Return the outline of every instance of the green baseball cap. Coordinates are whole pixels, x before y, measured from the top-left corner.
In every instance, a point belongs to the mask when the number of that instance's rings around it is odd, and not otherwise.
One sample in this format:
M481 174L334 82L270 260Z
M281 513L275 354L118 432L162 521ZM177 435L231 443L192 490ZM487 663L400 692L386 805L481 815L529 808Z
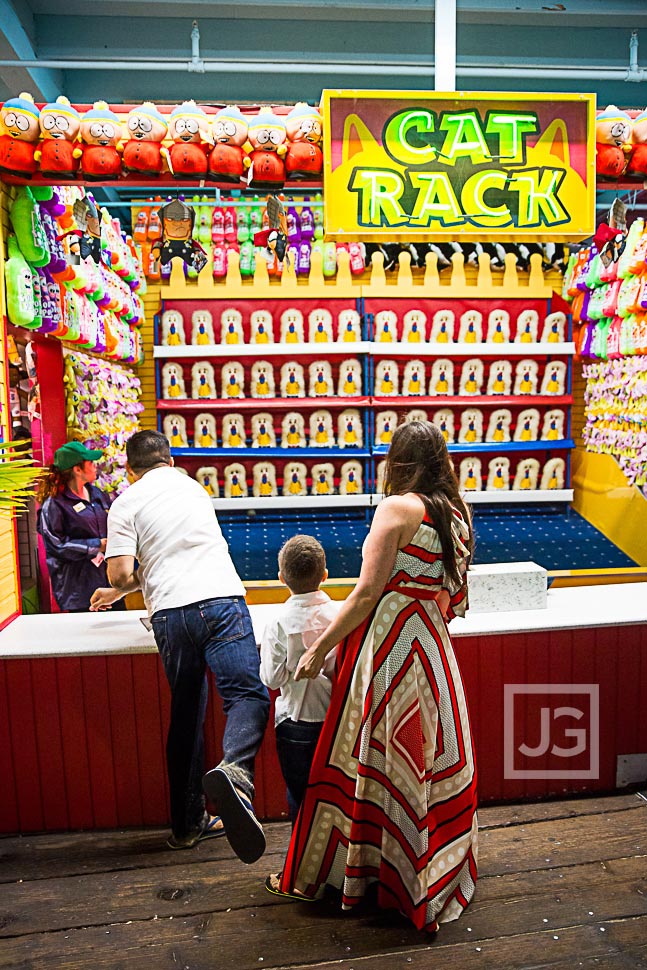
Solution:
M88 460L95 461L103 456L103 451L100 449L89 449L85 445L78 441L70 441L55 451L53 464L60 470L67 470Z

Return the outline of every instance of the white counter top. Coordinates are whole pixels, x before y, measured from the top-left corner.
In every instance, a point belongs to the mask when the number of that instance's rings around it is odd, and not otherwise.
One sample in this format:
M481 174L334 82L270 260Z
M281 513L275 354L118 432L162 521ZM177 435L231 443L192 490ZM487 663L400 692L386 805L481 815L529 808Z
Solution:
M548 607L544 610L468 614L465 618L456 618L449 626L453 637L495 635L605 626L647 624L647 583L628 583L602 586L560 588L548 591ZM142 611L21 616L0 632L0 659L154 653L156 648L152 633L146 631L139 618L147 616ZM278 603L250 607L257 643L266 623L281 607Z

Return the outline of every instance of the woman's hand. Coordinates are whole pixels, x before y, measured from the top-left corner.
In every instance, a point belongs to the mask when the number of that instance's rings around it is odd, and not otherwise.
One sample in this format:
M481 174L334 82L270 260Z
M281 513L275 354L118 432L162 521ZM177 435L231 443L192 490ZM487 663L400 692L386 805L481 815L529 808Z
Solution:
M102 538L100 541L100 551L101 553L105 553L107 544L107 538Z
M322 637L319 637L303 654L299 660L294 675L295 682L302 679L314 679L320 674L328 651L321 648Z
M90 602L90 611L95 612L109 609L113 603L120 599L123 594L121 591L111 587L105 588L98 588L92 595Z

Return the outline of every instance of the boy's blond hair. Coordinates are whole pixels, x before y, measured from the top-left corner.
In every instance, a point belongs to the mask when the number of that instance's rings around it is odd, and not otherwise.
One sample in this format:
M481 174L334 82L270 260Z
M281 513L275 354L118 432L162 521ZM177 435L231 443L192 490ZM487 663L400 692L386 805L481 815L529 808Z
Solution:
M285 583L292 593L299 594L316 591L325 577L326 569L326 562L325 551L319 542L312 536L299 534L292 537L284 544L279 553L278 560L279 570Z

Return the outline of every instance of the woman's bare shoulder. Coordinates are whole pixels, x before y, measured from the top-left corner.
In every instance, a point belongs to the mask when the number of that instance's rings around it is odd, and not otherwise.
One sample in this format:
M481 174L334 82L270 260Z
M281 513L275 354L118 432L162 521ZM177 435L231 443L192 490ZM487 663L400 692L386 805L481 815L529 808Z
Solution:
M395 516L404 520L412 520L417 517L420 520L424 514L425 508L422 500L416 493L407 493L400 495L393 495L385 497L377 506L376 513L382 516Z

